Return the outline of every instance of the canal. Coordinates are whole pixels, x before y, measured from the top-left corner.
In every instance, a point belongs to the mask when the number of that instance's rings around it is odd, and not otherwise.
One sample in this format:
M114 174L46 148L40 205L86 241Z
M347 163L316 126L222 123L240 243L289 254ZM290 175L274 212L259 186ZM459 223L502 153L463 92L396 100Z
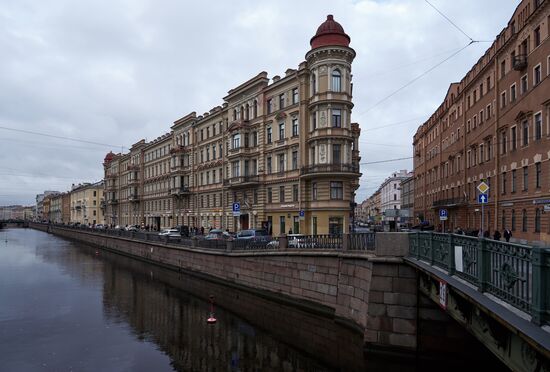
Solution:
M438 363L418 369L415 361L402 362L394 358L364 357L362 335L323 316L271 301L257 295L142 262L31 229L8 229L0 232L0 370L13 372L24 371L357 371L408 371L437 369ZM209 296L214 296L216 302L215 315L218 321L213 326L206 323L209 313Z

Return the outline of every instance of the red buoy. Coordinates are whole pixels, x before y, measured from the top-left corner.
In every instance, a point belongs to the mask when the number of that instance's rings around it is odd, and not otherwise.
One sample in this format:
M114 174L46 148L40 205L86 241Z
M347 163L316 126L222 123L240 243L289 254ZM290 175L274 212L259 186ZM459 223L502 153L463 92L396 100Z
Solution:
M209 324L213 324L217 322L217 319L215 318L214 309L214 296L210 295L209 297L211 306L210 307L210 315L206 322Z

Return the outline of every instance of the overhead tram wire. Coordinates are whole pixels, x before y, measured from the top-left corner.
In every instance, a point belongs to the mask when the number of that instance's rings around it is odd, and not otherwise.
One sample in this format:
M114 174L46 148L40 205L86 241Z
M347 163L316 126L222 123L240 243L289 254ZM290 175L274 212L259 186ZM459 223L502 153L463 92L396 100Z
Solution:
M375 164L391 162L395 162L396 161L413 159L412 155L411 157L406 157L390 159L377 161L368 162L360 163L359 165L361 166Z
M464 35L469 39L471 43L475 42L479 42L480 41L476 41L471 37L462 29L458 26L448 17L436 7L427 0L424 1L429 5L435 10L460 32Z
M92 141L75 138L55 135L46 133L26 130L0 126L0 129L22 133L42 136L47 137L71 141L84 143L113 148L127 149L127 146L109 144Z

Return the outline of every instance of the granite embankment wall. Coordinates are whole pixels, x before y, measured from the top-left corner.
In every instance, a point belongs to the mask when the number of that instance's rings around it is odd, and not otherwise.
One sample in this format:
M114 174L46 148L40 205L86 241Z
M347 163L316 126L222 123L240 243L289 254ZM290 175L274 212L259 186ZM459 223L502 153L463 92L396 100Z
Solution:
M192 247L184 247L103 235L83 230L34 224L30 227L50 232L63 237L98 246L122 254L190 273L211 280L253 291L259 294L335 318L364 332L365 341L374 346L416 349L416 278L414 270L401 261L408 248L408 234L377 234L375 251L356 252L352 251L292 250L270 251L225 251Z

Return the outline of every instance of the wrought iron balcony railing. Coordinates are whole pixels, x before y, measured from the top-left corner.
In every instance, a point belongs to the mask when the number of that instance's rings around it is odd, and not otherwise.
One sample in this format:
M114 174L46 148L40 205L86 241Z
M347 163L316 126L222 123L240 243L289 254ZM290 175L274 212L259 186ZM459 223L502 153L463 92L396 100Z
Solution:
M359 168L357 165L345 164L319 164L315 165L307 166L301 168L301 173L302 175L322 173L359 173Z
M519 54L521 55L514 56L512 60L512 65L513 69L517 71L521 71L527 68L527 55L523 54Z

